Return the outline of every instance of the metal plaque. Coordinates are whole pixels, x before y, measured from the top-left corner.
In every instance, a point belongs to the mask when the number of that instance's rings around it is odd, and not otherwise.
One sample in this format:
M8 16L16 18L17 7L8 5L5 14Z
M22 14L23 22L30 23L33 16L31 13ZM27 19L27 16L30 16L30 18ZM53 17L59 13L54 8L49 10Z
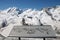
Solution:
M14 36L19 37L55 37L55 32L52 28L51 26L47 25L42 26L36 25L34 26L15 26L10 33L9 37L10 36Z

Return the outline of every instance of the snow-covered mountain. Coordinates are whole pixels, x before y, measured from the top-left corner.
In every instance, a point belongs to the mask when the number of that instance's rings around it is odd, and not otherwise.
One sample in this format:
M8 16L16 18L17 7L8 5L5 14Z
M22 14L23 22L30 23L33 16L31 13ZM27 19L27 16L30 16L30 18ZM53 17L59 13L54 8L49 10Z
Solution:
M43 8L42 10L38 10L32 9L34 10L30 9L24 10L14 7L13 7L6 9L0 11L0 29L2 27L6 27L10 25L10 24L17 25L42 25L40 26L45 25L51 25L52 26L54 30L60 30L60 6L57 6L53 7Z

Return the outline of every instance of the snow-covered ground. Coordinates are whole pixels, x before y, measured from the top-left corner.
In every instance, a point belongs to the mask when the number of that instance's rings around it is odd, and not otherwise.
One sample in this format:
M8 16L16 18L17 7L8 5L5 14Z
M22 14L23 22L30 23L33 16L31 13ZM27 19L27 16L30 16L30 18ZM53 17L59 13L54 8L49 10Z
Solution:
M59 34L60 34L60 6L54 6L56 7L43 8L42 10L38 10L34 9L33 10L31 9L23 10L16 7L12 7L2 10L0 10L0 30L2 31L7 27L9 27L7 26L13 27L9 25L13 24L11 25L15 26L16 25L42 25L40 26L45 25L51 25L54 30ZM9 30L9 29L8 28L8 30Z

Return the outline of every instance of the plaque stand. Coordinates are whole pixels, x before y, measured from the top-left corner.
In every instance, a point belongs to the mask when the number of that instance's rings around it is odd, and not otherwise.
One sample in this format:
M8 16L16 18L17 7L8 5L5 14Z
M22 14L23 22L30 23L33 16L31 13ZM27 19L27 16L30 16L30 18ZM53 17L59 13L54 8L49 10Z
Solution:
M46 38L56 38L55 32L56 33L52 28L51 26L47 25L42 26L38 25L34 25L36 26L14 26L14 27L10 33L8 37L18 37L19 40L21 40L21 38L43 38L43 40L46 40ZM4 37L3 40L5 39Z

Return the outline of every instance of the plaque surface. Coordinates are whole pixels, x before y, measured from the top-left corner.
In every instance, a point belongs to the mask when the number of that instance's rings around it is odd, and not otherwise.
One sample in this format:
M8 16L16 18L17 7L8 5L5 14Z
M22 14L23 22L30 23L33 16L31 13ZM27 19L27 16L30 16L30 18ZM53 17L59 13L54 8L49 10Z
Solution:
M55 37L55 31L51 28L53 27L46 25L48 26L41 26L35 25L37 26L15 26L10 33L9 37L10 36L14 36L21 37Z

